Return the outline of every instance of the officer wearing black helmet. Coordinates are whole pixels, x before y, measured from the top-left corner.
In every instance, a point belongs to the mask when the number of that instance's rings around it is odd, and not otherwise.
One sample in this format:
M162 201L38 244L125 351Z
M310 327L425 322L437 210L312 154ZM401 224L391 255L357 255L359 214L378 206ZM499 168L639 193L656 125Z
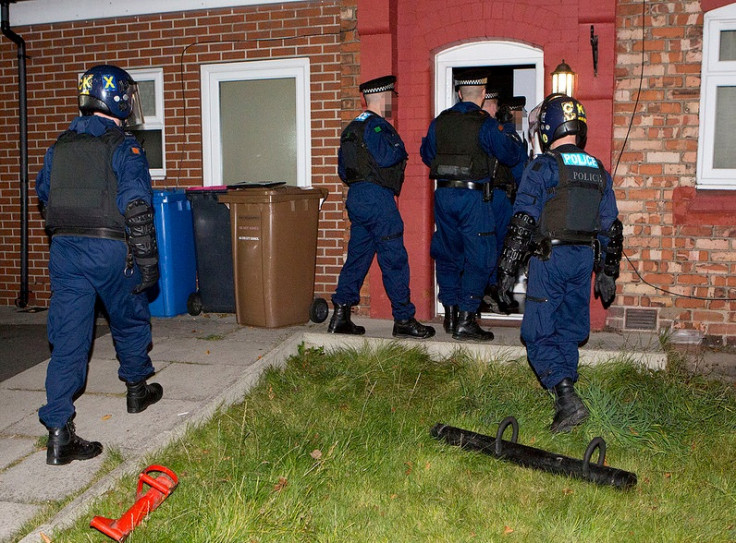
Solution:
M521 336L526 345L528 361L542 385L553 393L555 410L551 432L567 432L584 421L590 414L573 387L578 377L579 345L588 337L590 329L590 277L595 270L595 293L607 308L614 300L623 242L623 227L617 217L618 213L611 177L599 160L583 151L587 133L587 118L582 104L570 96L555 94L544 99L539 112L539 133L543 152L525 168L514 206L514 211L499 264L499 294L508 301L520 265L531 254Z
M433 120L422 143L420 151L423 161L430 169L430 178L438 180L434 196L434 211L436 230L432 238L430 252L435 261L439 300L443 304L445 313L444 328L456 340L491 341L494 333L482 329L475 320L490 273L495 265L497 255L490 182L494 160L512 167L525 157L520 141L505 134L497 120L481 109L488 80L486 70L466 70L455 78L455 87L460 101Z
M360 335L365 333L365 328L351 321L351 308L360 302L360 290L375 255L381 268L384 287L390 300L394 320L393 337L424 339L434 336L435 328L419 323L415 318L415 307L410 298L408 257L403 240L404 225L395 200L401 190L406 162L408 156L402 140L387 119L391 118L396 78L391 75L367 81L359 86L366 103L366 110L353 120L342 133L338 159L338 175L349 187L345 206L351 223L347 259L341 271L336 291L332 298L334 310L327 332Z
M96 299L101 299L109 316L110 328L119 362L118 377L127 384L127 413L139 413L162 398L162 385L146 382L155 372L147 350L151 342L150 314L145 290L158 282L158 255L153 220L151 179L145 154L135 138L123 131L125 125L142 121L136 83L124 69L110 65L96 65L79 79L78 104L82 116L75 118L69 127L46 152L43 167L36 179L36 191L45 216L47 230L51 236L49 268L52 294L49 309L47 331L52 350L46 378L46 404L39 409L39 419L48 428L47 463L55 466L95 457L103 451L101 443L87 441L76 435L73 419L75 415L74 398L84 387L93 332Z

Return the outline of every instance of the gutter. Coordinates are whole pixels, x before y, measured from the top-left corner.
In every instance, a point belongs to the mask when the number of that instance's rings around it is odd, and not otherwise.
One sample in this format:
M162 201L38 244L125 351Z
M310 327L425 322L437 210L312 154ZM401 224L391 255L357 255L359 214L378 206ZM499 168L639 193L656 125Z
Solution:
M19 297L15 299L15 305L20 308L26 308L29 298L28 279L28 187L29 183L28 174L28 144L27 111L26 51L25 41L10 28L9 21L9 0L2 0L1 5L2 12L1 27L2 33L18 46L19 100L20 155L20 163L21 221L21 281Z

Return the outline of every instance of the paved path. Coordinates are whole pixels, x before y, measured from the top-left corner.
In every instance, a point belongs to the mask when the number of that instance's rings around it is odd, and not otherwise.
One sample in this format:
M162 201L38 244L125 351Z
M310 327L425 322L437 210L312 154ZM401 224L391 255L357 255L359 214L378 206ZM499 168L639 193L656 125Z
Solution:
M45 465L46 450L38 447L39 438L47 434L37 418L37 410L45 402L44 383L47 360L0 383L0 541L16 541L18 530L43 509L44 504L77 495L49 524L37 527L20 542L39 543L41 531L49 535L84 515L92 517L89 505L124 475L141 471L143 459L183 435L189 425L201 423L213 416L218 408L238 402L269 365L279 366L302 345L336 348L391 341L392 321L355 318L368 329L366 336L356 337L326 334L327 323L275 329L256 328L238 325L234 315L205 315L153 320L154 349L150 353L158 373L154 379L164 386L164 398L141 414L128 415L125 406L125 386L117 377L117 364L110 334L96 338L86 391L77 401L76 428L81 437L101 441L106 448L118 450L125 460L119 467L93 484L105 456L60 467ZM582 352L582 363L594 363L625 352L635 361L651 367L663 367L666 359L655 336L644 335L593 334ZM422 344L433 355L444 356L461 347L485 359L523 357L526 351L520 346L517 327L493 327L497 340L488 344L454 342L437 323L438 337L424 342L402 340L413 345ZM0 308L0 323L23 319L45 319L45 315L18 317L16 308Z

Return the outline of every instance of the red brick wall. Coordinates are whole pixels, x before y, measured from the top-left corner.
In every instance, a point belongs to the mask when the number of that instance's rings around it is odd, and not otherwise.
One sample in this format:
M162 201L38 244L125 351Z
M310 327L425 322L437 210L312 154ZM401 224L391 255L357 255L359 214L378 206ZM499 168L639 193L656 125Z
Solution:
M396 125L410 155L399 205L405 224L405 243L409 254L412 300L417 307L417 317L424 318L434 314L434 287L433 262L429 256L430 239L434 230L432 186L428 180L428 170L419 156L421 141L434 115L433 71L435 55L444 49L464 43L492 40L510 40L542 48L545 56L545 83L549 92L551 84L549 75L563 58L575 69L579 76L579 97L585 103L589 119L595 119L596 126L589 138L589 149L608 165L610 156L613 88L615 0L596 0L589 2L571 0L555 4L542 0L527 0L486 2L459 0L415 0L410 2L395 0L360 0L360 27L368 36L361 36L364 46L361 69L371 77L392 70L398 77L399 102ZM390 316L389 301L379 287L371 290L371 315ZM591 23L600 37L600 59L597 78L593 76L592 57L589 41ZM381 15L396 11L396 22L381 24ZM381 277L374 271L371 276L376 283ZM369 12L370 22L364 22L362 15Z
M33 184L45 151L76 114L76 76L92 65L105 62L131 68L164 67L167 162L167 180L156 182L157 187L202 185L201 153L200 64L304 56L311 58L312 134L312 184L328 188L331 194L322 209L318 247L316 294L325 296L333 291L342 262L345 221L343 216L342 187L335 173L340 130L349 116L359 108L356 86L359 61L354 2L336 0L155 15L12 28L26 41L27 55L30 202L29 305L47 305L49 295L47 267L48 242L38 210ZM4 38L0 41L0 305L12 305L20 290L20 185L18 141L17 56L16 45ZM182 98L182 83L187 101Z
M707 342L718 343L736 341L736 304L718 299L736 296L736 253L733 223L736 201L732 192L697 192L695 188L699 121L700 77L702 54L703 14L698 0L644 3L639 0L619 0L617 11L617 33L616 90L614 108L614 164L621 157L617 172L617 195L626 237L624 249L637 271L648 283L671 293L662 292L643 282L628 263L624 263L620 280L623 292L619 307L612 310L610 322L621 326L625 307L650 307L658 309L661 329L670 326L699 329L707 335ZM644 69L641 93L638 92L643 63ZM624 141L632 119L631 131L624 148ZM695 296L713 300L699 300L683 296Z

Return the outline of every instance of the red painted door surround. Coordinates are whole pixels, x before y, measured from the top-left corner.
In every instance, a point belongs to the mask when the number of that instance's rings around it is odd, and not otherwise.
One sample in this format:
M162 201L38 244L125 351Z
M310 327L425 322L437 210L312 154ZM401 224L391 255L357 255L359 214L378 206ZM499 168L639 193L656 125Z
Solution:
M405 143L410 156L399 205L405 224L405 242L410 260L412 300L417 307L417 318L424 319L434 316L434 284L433 263L429 255L429 245L434 228L431 184L428 178L428 171L418 155L421 141L434 115L433 73L435 56L445 49L465 43L498 40L518 42L542 49L544 53L545 94L551 90L551 73L563 58L578 73L576 97L585 105L589 121L589 135L586 150L599 158L610 171L611 164L615 44L615 0L567 0L554 5L542 0L471 1L463 0L358 0L358 31L360 38L361 81L393 72L398 78L397 89L400 93L396 127ZM373 264L370 281L371 317L391 318L390 304L382 285L380 270ZM591 305L591 320L594 330L605 325L605 313L596 299ZM591 24L598 39L598 70L595 76L590 40Z

